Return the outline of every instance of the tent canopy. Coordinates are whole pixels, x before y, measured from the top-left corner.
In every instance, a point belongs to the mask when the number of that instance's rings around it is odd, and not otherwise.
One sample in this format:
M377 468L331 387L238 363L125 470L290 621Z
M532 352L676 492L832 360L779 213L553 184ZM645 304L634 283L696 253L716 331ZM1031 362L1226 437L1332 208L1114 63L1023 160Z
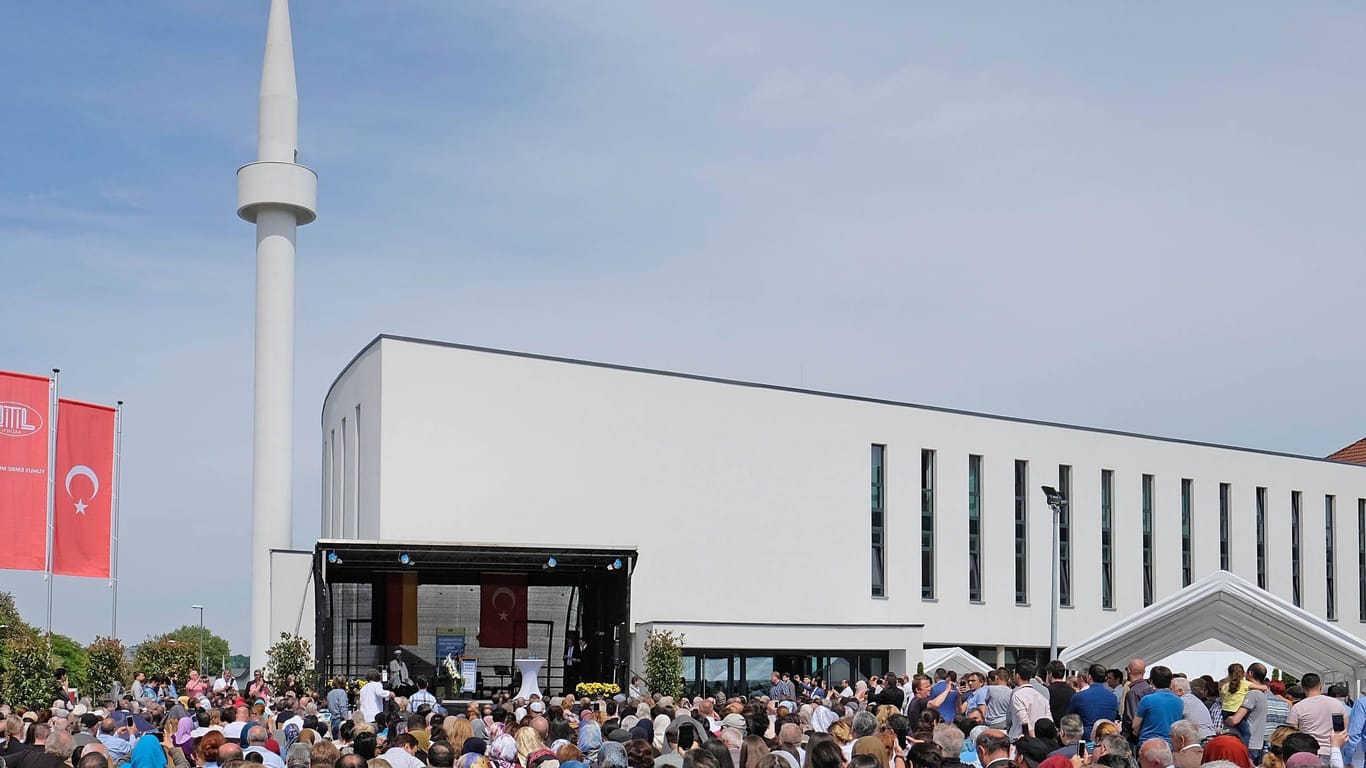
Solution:
M985 674L992 670L991 666L982 661L972 654L960 647L924 649L923 663L926 674L931 674L938 668L954 671L961 675L971 672L978 672Z
M1156 660L1205 640L1214 639L1248 652L1298 676L1310 671L1341 674L1346 680L1359 681L1366 670L1366 642L1227 571L1218 571L1069 647L1059 657L1071 669L1096 663L1118 668L1133 657Z

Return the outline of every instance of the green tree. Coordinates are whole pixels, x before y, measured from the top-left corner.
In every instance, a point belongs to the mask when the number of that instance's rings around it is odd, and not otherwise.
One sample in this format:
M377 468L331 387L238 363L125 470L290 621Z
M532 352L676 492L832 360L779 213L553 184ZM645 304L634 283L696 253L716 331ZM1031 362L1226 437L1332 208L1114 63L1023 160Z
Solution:
M0 675L0 699L12 704L33 708L49 707L54 699L55 683L52 666L49 662L49 648L45 640L26 634L20 634L6 639L3 645L3 671Z
M229 643L223 638L214 633L206 626L203 631L204 664L208 673L214 676L221 672L223 661L230 656ZM186 625L158 637L159 640L175 640L179 644L192 646L195 650L195 663L198 664L198 652L201 635L200 627L196 625Z
M314 659L310 643L302 637L282 632L278 641L267 649L267 678L273 681L285 681L290 675L294 675L307 687L313 684Z
M87 676L87 683L92 700L96 701L110 692L114 681L127 682L129 677L126 663L124 659L125 649L121 642L112 638L97 637L95 641L86 649L88 661Z
M182 643L164 636L149 639L136 647L134 654L134 669L152 676L176 674L178 680L183 681L188 678L188 671L197 666L199 655L198 644Z
M657 695L665 695L677 698L682 694L682 654L684 637L665 630L653 630L649 633L645 646L645 667L646 681L650 691Z

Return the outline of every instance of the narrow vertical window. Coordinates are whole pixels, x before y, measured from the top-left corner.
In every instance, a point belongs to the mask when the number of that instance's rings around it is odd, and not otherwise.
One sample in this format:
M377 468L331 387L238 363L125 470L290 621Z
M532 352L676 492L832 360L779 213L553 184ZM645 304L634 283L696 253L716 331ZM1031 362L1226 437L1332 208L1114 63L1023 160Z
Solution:
M1229 483L1220 483L1219 490L1220 570L1232 571L1231 558L1231 508L1231 487Z
M1301 491L1291 491L1291 557L1292 571L1291 575L1292 603L1297 607L1301 606L1302 599L1301 584L1302 569L1301 562Z
M1324 511L1325 521L1325 557L1326 579L1326 618L1334 622L1337 618L1336 592L1335 523L1335 496L1326 494Z
M871 594L875 597L885 596L884 519L884 465L885 445L873 444L871 448L871 561L872 565L871 586Z
M346 417L341 419L341 437L342 449L340 471L338 478L339 495L341 502L342 525L344 533L352 514L350 491L352 486L347 481L348 472L354 457L350 454L351 444L348 438L348 426ZM352 535L359 538L359 530L352 528Z
M935 484L935 451L926 449L922 451L922 499L921 522L921 577L922 599L931 600L935 598L935 500L934 496Z
M1359 606L1359 621L1366 624L1366 499L1358 499L1358 565L1359 577L1358 584Z
M1028 603L1028 568L1027 564L1028 544L1028 461L1017 459L1014 463L1014 479L1015 501L1014 511L1015 561L1014 575L1015 583L1015 603L1022 605Z
M981 602L983 598L982 579L982 520L981 516L982 472L982 456L971 454L968 458L968 564L969 600Z
M1103 469L1101 473L1101 508L1100 512L1101 534L1101 569L1102 609L1114 609L1114 592L1113 588L1114 568L1113 558L1114 546L1113 513L1113 470Z
M354 445L353 475L351 479L353 488L353 496L355 501L354 510L354 528L358 538L360 534L361 504L361 491L360 480L362 468L361 459L361 424L360 420L361 408L358 403L355 407L354 421L352 430Z
M1255 492L1255 501L1256 505L1255 516L1257 584L1259 588L1264 590L1268 588L1267 575L1267 548L1266 525L1267 491L1266 487L1256 487Z
M1141 490L1142 562L1143 604L1147 606L1152 604L1154 599L1153 569L1154 545L1153 519L1154 487L1154 475L1143 474Z
M1070 526L1071 508L1070 504L1071 478L1071 465L1059 465L1059 482L1058 489L1064 501L1060 515L1058 536L1059 540L1059 606L1072 607L1071 584L1071 533Z
M1181 534L1182 556L1182 587L1189 586L1193 580L1193 481L1189 479L1181 479Z

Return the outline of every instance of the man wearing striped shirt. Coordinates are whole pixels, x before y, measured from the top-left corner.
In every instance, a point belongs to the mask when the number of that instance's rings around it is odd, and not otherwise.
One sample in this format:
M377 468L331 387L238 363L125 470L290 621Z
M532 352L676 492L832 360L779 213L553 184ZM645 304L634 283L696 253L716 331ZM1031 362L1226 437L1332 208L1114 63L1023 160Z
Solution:
M424 677L419 677L416 682L418 690L409 697L408 702L408 711L416 713L423 704L427 705L432 710L437 709L438 702L435 696L428 691L428 680Z

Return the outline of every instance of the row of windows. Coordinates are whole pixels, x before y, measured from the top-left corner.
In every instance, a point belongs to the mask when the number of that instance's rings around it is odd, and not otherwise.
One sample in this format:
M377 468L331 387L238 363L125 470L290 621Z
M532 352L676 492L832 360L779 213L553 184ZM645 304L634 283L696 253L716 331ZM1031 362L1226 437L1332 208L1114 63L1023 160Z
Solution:
M970 601L983 601L983 456L969 455L967 476L968 590ZM936 597L935 525L936 451L921 450L921 599L932 600ZM1029 461L1014 460L1014 592L1016 604L1028 604L1028 557ZM886 596L885 519L885 445L872 445L872 596ZM1100 532L1101 600L1103 609L1114 609L1114 470L1100 470ZM1058 509L1059 605L1072 607L1071 465L1058 465L1058 490L1063 502ZM1141 475L1141 552L1143 605L1151 605L1155 601L1154 475ZM1182 587L1190 585L1194 578L1194 480L1182 478L1180 530ZM1325 514L1326 618L1337 620L1336 580L1336 500L1334 495L1325 495ZM1291 491L1290 514L1291 587L1293 604L1302 606L1302 556L1301 491ZM1255 488L1255 547L1257 585L1267 589L1267 488ZM1218 491L1219 568L1231 571L1232 485L1220 482ZM1366 499L1358 499L1358 564L1360 581L1366 585ZM1366 623L1366 587L1359 591L1359 619Z

